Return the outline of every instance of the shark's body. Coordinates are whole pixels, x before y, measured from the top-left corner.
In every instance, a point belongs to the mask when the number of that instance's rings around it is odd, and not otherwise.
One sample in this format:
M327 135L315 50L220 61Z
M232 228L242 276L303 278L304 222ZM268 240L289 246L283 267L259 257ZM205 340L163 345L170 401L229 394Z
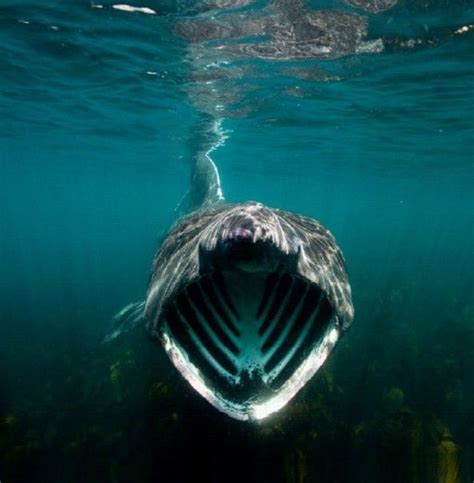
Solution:
M232 417L243 420L261 419L282 408L320 368L353 318L351 293L342 253L332 235L317 221L295 213L269 208L257 202L230 204L224 203L216 166L206 154L196 159L191 196L194 211L180 219L170 231L155 255L151 277L145 301L128 307L117 316L115 326L108 338L112 339L137 321L144 321L151 337L163 345L172 362L192 387L217 408Z

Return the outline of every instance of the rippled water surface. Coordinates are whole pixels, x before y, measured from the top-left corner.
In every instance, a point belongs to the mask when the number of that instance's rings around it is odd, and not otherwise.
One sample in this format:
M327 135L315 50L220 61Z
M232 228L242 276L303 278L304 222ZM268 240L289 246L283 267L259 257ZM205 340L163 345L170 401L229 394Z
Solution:
M0 5L0 469L1 482L188 481L199 476L209 481L468 483L474 479L474 348L473 221L474 9L471 2L443 0L251 1L138 1L130 5L111 3L3 0ZM128 303L143 298L154 251L170 224L178 217L187 190L192 157L211 148L228 201L254 200L317 218L333 232L344 252L352 284L356 316L352 327L326 365L284 411L257 425L233 421L218 413L189 388L156 345L139 332L106 347L100 344L112 314Z

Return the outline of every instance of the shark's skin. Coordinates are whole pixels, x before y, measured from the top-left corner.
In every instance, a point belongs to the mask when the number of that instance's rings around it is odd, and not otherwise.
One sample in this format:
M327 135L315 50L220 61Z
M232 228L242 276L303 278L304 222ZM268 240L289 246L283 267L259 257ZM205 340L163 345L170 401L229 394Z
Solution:
M310 282L320 286L327 295L334 310L338 326L345 331L350 326L354 313L351 296L351 291L345 267L343 255L334 238L320 223L308 217L290 212L267 207L255 201L237 204L216 203L204 209L196 211L180 219L171 230L154 257L151 278L147 294L145 312L149 322L147 328L154 338L160 337L162 311L167 302L192 281L200 276L201 270L199 256L201 248L210 252L216 249L219 240L224 239L229 231L251 219L257 233L253 242L270 238L283 256L297 256L296 273Z

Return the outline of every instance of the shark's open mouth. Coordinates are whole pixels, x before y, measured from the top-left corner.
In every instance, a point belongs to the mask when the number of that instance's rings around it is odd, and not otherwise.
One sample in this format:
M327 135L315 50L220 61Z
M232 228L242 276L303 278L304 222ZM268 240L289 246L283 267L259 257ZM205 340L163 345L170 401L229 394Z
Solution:
M216 407L231 416L240 419L260 419L283 407L315 373L330 353L340 334L331 305L326 295L318 286L287 272L259 273L247 273L236 271L214 271L194 281L178 294L166 307L162 336L165 347L173 362L190 384Z

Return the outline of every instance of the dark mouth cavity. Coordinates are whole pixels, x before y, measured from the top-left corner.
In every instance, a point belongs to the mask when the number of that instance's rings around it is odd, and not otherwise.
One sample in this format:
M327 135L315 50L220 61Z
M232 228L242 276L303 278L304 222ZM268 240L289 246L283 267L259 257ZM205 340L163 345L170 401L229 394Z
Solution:
M269 248L268 243L260 240L253 242L253 235L244 234L224 241L224 249L228 258L233 261L234 265L240 262L255 262L256 264L263 261L264 255L264 251Z
M262 398L279 389L292 375L309 354L324 334L333 316L333 311L330 302L319 287L287 272L275 272L268 274L263 292L255 295L260 298L252 326L256 329L247 329L248 323L242 317L242 308L234 304L233 296L222 273L213 272L191 283L166 308L165 317L168 330L174 339L186 352L191 362L199 367L204 377L213 388L230 400L240 403L254 397ZM249 330L253 333L251 343L260 354L255 361L255 368L246 367L240 355L246 351L249 338L243 334Z

